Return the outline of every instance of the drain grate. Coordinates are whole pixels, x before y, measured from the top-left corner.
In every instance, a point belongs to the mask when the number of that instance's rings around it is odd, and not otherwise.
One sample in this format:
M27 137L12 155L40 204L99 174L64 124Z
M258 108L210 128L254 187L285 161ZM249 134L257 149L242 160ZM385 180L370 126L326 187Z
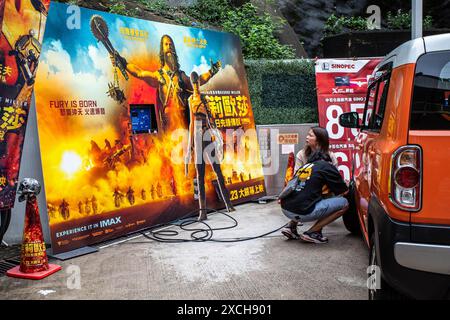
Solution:
M20 257L21 245L13 245L11 246L0 246L0 277L4 276L8 270L19 265L20 265Z
M6 260L0 261L0 277L4 276L8 270L17 266L20 265L20 261L17 259L8 259L10 260Z
M16 265L19 265L21 261L20 260L20 256L16 256L18 257L14 257L6 259L5 259L7 262L12 263Z

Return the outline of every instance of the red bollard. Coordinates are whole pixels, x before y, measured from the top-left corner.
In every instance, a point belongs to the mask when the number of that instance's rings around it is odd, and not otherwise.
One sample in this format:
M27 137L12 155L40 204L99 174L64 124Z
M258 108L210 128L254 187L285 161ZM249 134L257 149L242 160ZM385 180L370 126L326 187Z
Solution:
M26 178L20 183L18 191L19 197L19 202L26 200L26 208L24 228L23 241L21 249L21 265L11 269L5 274L11 277L38 280L42 279L60 270L61 266L49 264L41 225L38 204L36 196L40 193L40 186L37 180Z

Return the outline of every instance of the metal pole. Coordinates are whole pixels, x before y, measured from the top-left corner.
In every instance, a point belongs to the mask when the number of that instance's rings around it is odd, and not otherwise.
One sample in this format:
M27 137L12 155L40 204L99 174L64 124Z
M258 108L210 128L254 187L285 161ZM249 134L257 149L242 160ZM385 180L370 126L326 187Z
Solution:
M414 39L422 37L423 35L422 29L423 25L423 1L421 0L412 0L412 12L411 27L411 31L412 39Z

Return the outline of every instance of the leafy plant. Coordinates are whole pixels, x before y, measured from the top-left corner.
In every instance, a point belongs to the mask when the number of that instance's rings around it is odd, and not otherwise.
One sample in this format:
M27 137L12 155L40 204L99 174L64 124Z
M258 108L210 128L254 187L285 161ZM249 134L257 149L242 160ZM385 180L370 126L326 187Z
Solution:
M283 60L273 60L259 59L257 60L245 60L249 90L255 120L256 124L277 124L314 123L318 121L317 98L315 84L315 64L313 60L307 59Z
M174 13L176 10L168 4L166 0L138 0L138 2L142 4L147 10L151 11L156 14L159 15L167 17L171 17Z
M269 14L258 15L256 7L250 3L246 4L233 10L229 10L226 15L222 24L224 30L235 34L241 37L243 53L247 59L263 58L272 59L288 59L294 57L294 50L289 46L285 45L281 45L274 35L281 25L282 22L273 21Z
M387 14L387 25L388 29L400 29L402 30L411 28L411 13L407 12L403 12L401 9L397 11L395 15L391 12L389 11ZM431 28L433 23L433 19L431 16L427 15L423 20L423 28L425 29L429 29Z
M138 8L132 9L128 9L123 2L117 2L113 1L115 2L111 4L109 11L111 13L128 16L134 16L138 15Z
M181 9L187 14L193 18L200 21L207 22L214 25L220 25L224 18L226 17L227 13L233 10L233 8L228 0L199 0L194 4L185 8Z
M327 19L325 24L324 31L324 36L329 36L337 34L348 31L359 31L368 30L367 25L367 20L363 17L357 16L353 17L337 16L333 14Z
M175 23L176 22L179 24L186 26L192 26L192 20L187 17L178 17L175 19Z
M125 4L115 2L117 3L113 3L110 8L109 11L111 13L123 15L127 15L128 13L127 9L126 8Z

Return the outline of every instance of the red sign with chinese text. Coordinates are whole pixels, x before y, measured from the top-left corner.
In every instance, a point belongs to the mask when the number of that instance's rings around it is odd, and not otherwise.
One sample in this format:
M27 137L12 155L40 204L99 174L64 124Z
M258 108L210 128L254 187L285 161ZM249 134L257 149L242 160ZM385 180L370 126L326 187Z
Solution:
M353 129L345 128L339 125L339 117L342 113L349 112L358 112L362 118L364 109L368 85L368 80L374 69L381 60L381 58L351 59L350 60L338 59L319 59L316 63L316 81L318 100L319 125L327 129L330 140L330 150L335 153L339 163L339 169L345 180L350 180L353 144L357 133L357 129Z

